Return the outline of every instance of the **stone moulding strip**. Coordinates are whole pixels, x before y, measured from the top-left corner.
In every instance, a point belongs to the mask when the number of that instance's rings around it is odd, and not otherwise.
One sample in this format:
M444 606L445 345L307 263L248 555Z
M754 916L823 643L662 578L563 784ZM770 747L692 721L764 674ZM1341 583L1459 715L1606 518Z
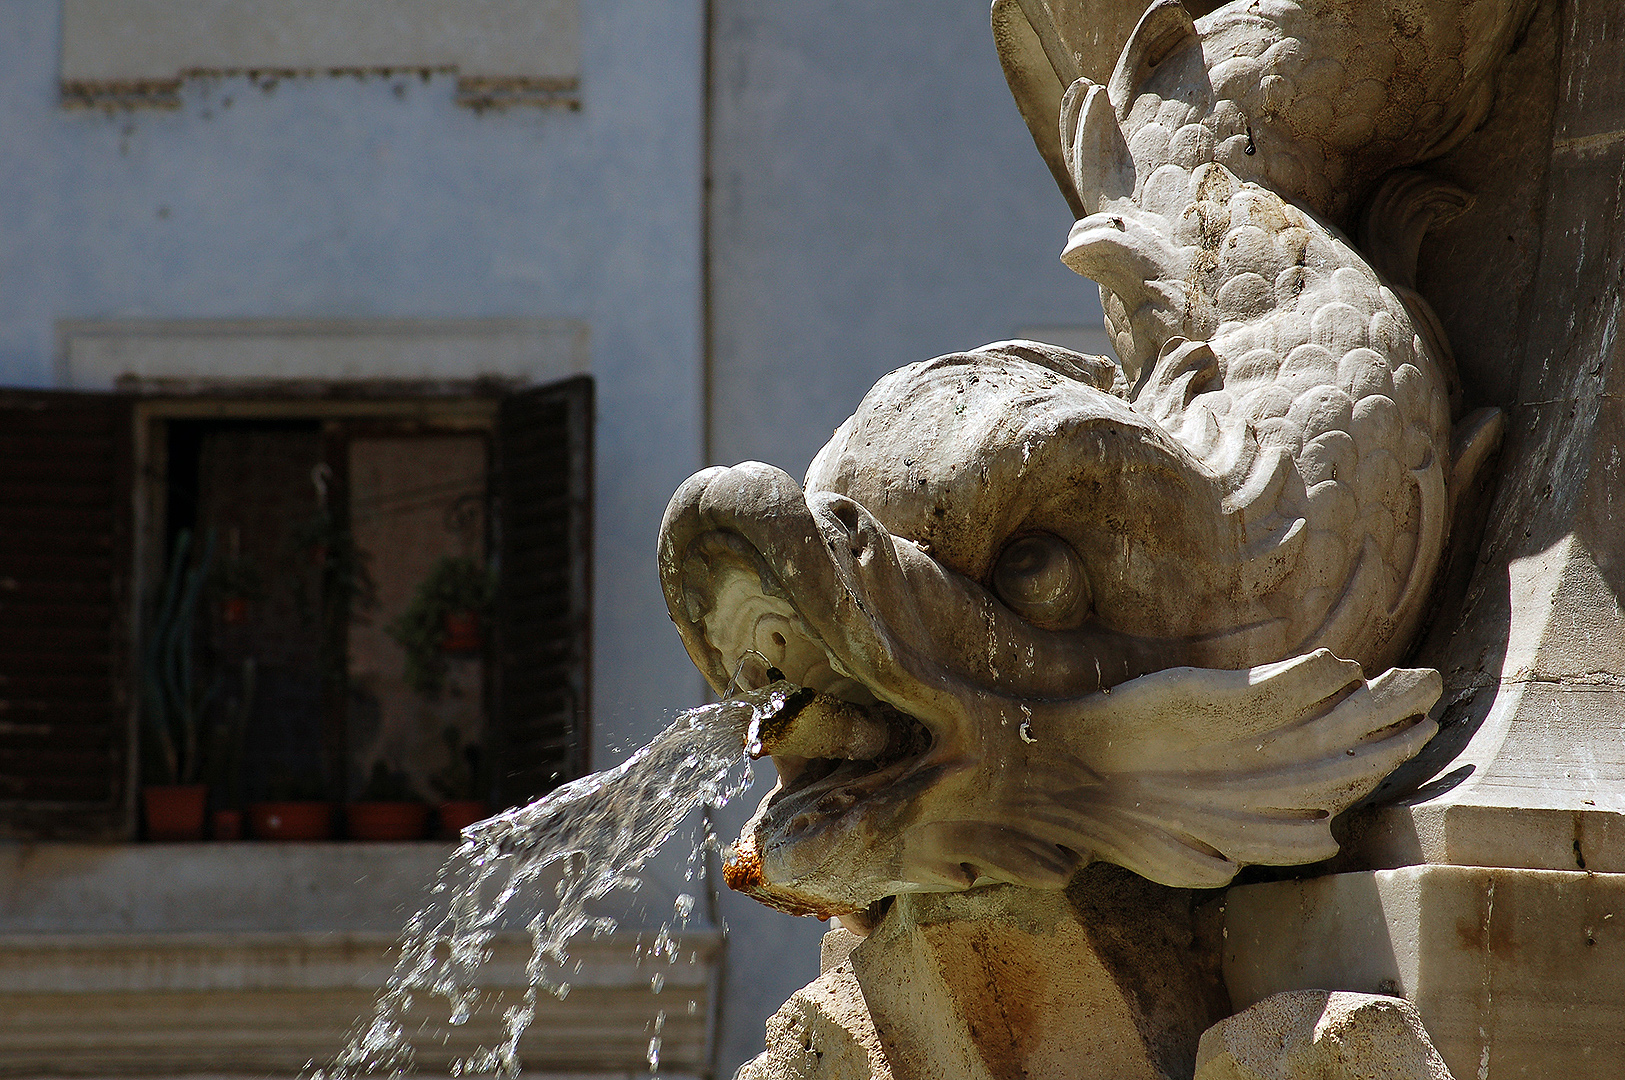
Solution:
M291 1076L338 1053L357 1019L369 1015L377 990L391 969L394 935L385 932L290 933L0 934L0 1076L78 1075ZM625 932L572 944L569 996L539 995L536 1019L521 1045L528 1077L631 1077L645 1072L648 1041L657 1013L663 1013L662 1075L697 1075L708 1061L710 998L714 995L720 932L696 928L678 934L680 963L652 957L637 964L638 935ZM457 1058L502 1041L504 1004L522 1000L532 940L523 931L498 934L480 979L482 1002L466 1024L447 1026L443 999L420 1001L412 1018L444 1034L415 1048L419 1075L447 1075ZM649 981L656 970L666 978L658 996Z
M490 318L486 319L278 319L65 321L58 324L57 385L72 389L168 393L277 391L327 393L344 385L424 393L484 386L501 389L544 384L591 371L587 324L573 319Z
M252 79L326 76L458 73L457 103L477 110L527 104L579 106L580 47L578 0L460 0L454 5L435 0L63 0L60 102L66 107L118 109L179 107L181 83L190 78L247 74Z
M0 934L0 983L8 994L52 994L379 989L392 969L397 935L385 932L215 932L187 933ZM681 962L669 964L659 958L638 962L639 936L623 933L572 943L570 982L572 987L648 993L651 974L661 972L666 990L705 990L722 938L719 931L699 929L673 935ZM496 934L491 943L491 956L481 971L480 986L492 989L524 988L533 945L527 932Z

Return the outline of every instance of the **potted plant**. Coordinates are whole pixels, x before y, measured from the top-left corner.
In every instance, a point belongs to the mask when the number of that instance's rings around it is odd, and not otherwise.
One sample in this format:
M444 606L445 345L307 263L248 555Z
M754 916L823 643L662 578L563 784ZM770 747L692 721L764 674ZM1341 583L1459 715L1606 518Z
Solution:
M147 631L142 657L142 730L150 752L142 756L148 780L143 789L148 838L160 841L202 839L208 787L202 782L204 759L201 734L205 712L218 687L218 681L201 679L194 635L199 602L213 557L214 535L208 532L198 559L191 561L192 532L185 529L178 532L154 617Z
M443 687L447 671L446 654L476 652L482 647L481 622L487 617L495 592L494 574L467 556L442 556L418 587L405 612L386 627L386 631L405 651L405 682L415 691L429 698L437 697Z
M462 830L489 815L489 807L482 794L486 788L482 749L476 742L463 743L460 730L456 726L448 725L441 734L451 758L447 765L429 776L430 784L441 797L437 810L440 836L455 840Z
M220 710L220 717L213 727L208 756L209 786L213 796L214 809L211 819L211 835L214 840L240 840L245 833L240 788L244 742L257 690L257 660L251 656L243 659L235 699Z
M251 603L263 597L263 582L259 567L255 561L240 554L232 554L220 560L210 582L210 588L215 600L221 623L233 627L247 622Z
M403 771L380 760L374 763L360 800L346 806L347 832L351 839L367 841L401 841L423 839L428 821L428 806L417 798L410 781Z
M257 839L279 841L323 841L332 837L333 804L326 799L324 786L319 779L284 771L270 779L266 786L267 800L249 805L247 813L251 833Z

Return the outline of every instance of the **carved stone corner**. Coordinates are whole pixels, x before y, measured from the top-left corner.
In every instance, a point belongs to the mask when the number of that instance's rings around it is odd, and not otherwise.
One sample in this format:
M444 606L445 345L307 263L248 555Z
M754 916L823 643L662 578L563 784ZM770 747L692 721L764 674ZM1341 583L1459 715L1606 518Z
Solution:
M848 952L857 939L845 930L835 930L825 937L822 975L789 999L767 1022L765 1051L740 1069L734 1080L889 1080L893 1077L852 967L843 955L831 956L832 951ZM830 942L840 934L846 939Z
M1322 1080L1452 1080L1452 1074L1432 1044L1415 1008L1403 998L1317 990L1301 990L1276 994L1211 1027L1201 1038L1194 1080L1295 1080L1312 1077Z
M1190 1077L1201 1032L1230 1011L1218 969L1217 926L1203 893L1160 887L1116 867L1100 864L1083 871L1065 892L998 886L954 894L911 894L898 898L870 936L853 951L850 960L896 1080L950 1077L979 1080L1055 1077L1167 1080Z

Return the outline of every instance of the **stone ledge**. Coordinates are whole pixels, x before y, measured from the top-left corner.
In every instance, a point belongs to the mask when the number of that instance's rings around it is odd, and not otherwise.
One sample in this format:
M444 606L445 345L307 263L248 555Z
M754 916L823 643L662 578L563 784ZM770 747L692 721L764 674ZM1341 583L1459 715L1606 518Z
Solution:
M68 107L178 108L180 83L191 76L240 74L279 77L304 75L455 71L459 74L458 102L477 109L522 104L579 104L580 48L577 0L461 0L453 5L429 0L63 0L61 72L62 102Z
M392 970L391 948L451 848L450 844L266 843L105 845L0 844L0 1076L258 1075L291 1076L337 1052ZM545 994L521 1049L527 1066L539 1075L633 1076L647 1073L646 1055L656 1016L664 1011L662 1062L675 1076L709 1070L710 1033L722 939L721 931L700 926L679 935L681 964L637 964L636 947L654 936L652 927L577 941L571 949L570 992L563 1000ZM497 934L481 983L490 995L466 1025L449 1026L439 999L419 1003L410 1016L447 1039L423 1039L417 1055L420 1073L445 1073L455 1058L501 1039L502 1011L522 996L531 945L528 934L514 928ZM656 970L665 978L661 994L650 992Z
M1224 975L1236 1010L1286 990L1315 989L1404 996L1417 1007L1433 1041L1455 1076L1484 1080L1551 1075L1560 1067L1567 1080L1615 1080L1625 1048L1625 874L1430 865L1234 887L1226 894Z
M207 1070L288 1074L337 1053L357 1020L370 1012L376 993L392 969L393 936L378 933L0 935L0 1074L113 1075ZM527 1065L544 1070L641 1071L657 1014L662 1013L663 1060L679 1071L704 1071L708 1058L708 1025L721 933L701 930L679 937L680 964L637 963L638 935L618 934L577 943L571 950L570 992L563 1000L544 994L521 1049ZM421 1002L410 1015L442 1037L422 1039L416 1049L420 1068L443 1072L455 1058L502 1039L502 1011L522 998L531 943L527 934L499 934L481 978L484 1002L467 1024L451 1026L442 1001ZM665 979L660 995L652 994L649 979L657 970Z

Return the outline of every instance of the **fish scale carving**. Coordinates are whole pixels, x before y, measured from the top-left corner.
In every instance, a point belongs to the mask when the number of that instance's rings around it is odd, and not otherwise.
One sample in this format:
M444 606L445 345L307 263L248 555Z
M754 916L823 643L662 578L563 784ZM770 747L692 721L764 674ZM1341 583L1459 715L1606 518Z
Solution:
M1130 399L1230 486L1226 506L1267 572L1245 577L1260 615L1287 622L1281 645L1296 653L1323 646L1377 668L1397 661L1421 615L1448 525L1445 460L1452 420L1441 343L1429 341L1410 305L1322 215L1340 209L1347 187L1337 184L1370 153L1393 155L1395 145L1379 146L1378 120L1399 114L1393 96L1435 95L1444 104L1421 114L1458 125L1478 109L1456 66L1452 79L1407 80L1433 63L1424 51L1383 57L1390 82L1348 78L1349 66L1319 54L1338 52L1337 34L1304 40L1291 34L1303 5L1232 5L1195 22L1176 3L1154 5L1125 49L1109 90L1080 79L1062 105L1062 142L1077 191L1097 212L1076 223L1064 259L1101 284L1111 334L1133 388ZM1410 127L1395 136L1436 144L1450 135ZM1250 178L1286 179L1276 191Z

